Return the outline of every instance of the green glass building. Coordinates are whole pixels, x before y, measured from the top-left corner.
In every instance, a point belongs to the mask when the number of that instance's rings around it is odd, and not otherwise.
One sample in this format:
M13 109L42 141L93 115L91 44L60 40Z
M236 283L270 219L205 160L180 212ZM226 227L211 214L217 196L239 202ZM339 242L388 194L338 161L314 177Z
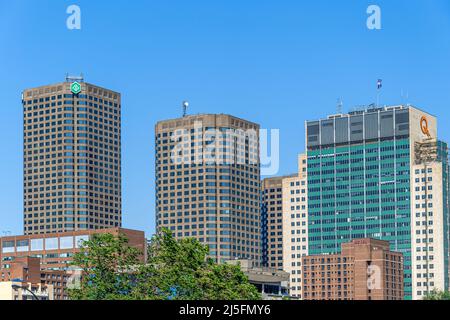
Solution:
M435 133L435 118L415 108L407 106L372 108L356 111L343 115L334 115L322 120L306 122L306 139L308 162L308 211L309 255L338 253L342 244L359 238L372 238L390 241L392 250L402 252L404 256L405 277L404 281L405 299L411 299L413 287L412 280L412 243L415 239L412 233L413 213L411 202L411 189L415 182L411 180L411 170L414 160L414 142L425 138L425 133L420 129L425 128L424 117L431 120L426 122L427 128ZM442 144L442 152L447 147Z

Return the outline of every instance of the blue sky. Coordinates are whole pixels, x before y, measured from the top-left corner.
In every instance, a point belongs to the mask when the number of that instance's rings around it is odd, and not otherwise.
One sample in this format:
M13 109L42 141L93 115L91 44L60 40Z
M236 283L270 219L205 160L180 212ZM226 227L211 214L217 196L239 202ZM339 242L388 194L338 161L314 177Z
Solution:
M304 150L304 121L319 118L335 112L337 99L342 97L345 112L355 106L376 102L376 79L383 78L384 85L380 101L384 104L411 103L439 117L439 137L450 141L450 2L446 0L350 0L346 1L322 0L245 0L170 0L134 1L42 0L38 1L0 0L0 138L1 143L0 172L0 231L22 232L22 117L20 93L25 88L63 81L66 73L85 73L86 81L122 92L123 98L123 219L125 227L145 230L149 235L154 229L154 124L159 120L181 115L181 101L190 100L190 113L228 113L260 123L263 128L279 128L281 137L281 174L296 172L296 155ZM382 9L382 30L368 30L366 26L366 8L373 3ZM82 30L66 29L66 8L73 3L80 6L82 14ZM409 92L408 102L400 96L402 91Z

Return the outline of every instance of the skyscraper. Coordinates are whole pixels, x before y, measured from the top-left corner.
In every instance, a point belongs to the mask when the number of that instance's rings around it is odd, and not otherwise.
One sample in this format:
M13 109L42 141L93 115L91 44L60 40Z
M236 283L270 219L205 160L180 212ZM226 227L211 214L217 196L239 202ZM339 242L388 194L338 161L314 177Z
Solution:
M293 177L287 178L283 180L283 211L284 215L283 222L283 270L290 273L290 295L303 300L302 286L303 280L303 271L302 258L308 254L308 214L307 177L307 159L306 154L301 154L298 159L298 174Z
M36 234L121 227L121 97L119 93L84 82L81 78L74 80L69 79L65 82L24 90L22 97L23 106L24 218L24 234Z
M273 268L277 268L285 271L290 274L290 295L298 298L302 298L302 257L308 255L307 191L306 159L306 155L303 154L298 157L298 173L287 176L268 178L263 180L262 204L263 226L262 239L263 237L263 265Z
M432 139L437 146L437 119L431 115L411 106L380 107L331 116L326 119L306 122L306 140L308 160L309 255L339 253L341 243L363 238L375 238L389 241L392 249L403 253L405 266L405 299L418 299L434 288L443 290L448 288L448 200L448 190L442 182L444 169L448 167L448 157L442 154L443 146L439 143L441 156L434 156L425 160L430 166L424 170L422 144Z
M262 239L262 262L264 266L281 270L283 270L283 198L283 180L291 176L285 176L281 177L275 177L267 178L262 181L262 222L263 230Z
M192 237L209 246L211 257L220 262L237 259L249 259L259 263L261 258L260 219L260 169L259 146L259 125L229 115L203 114L158 122L155 127L156 159L156 219L157 229L167 228L172 231L176 238Z
M415 143L415 161L412 168L412 174L414 182L412 191L413 209L415 214L412 232L415 236L412 253L413 287L417 287L413 292L413 299L422 299L426 293L434 289L447 290L449 283L448 275L449 243L448 235L449 230L448 184L448 149L446 144L430 136L421 141Z

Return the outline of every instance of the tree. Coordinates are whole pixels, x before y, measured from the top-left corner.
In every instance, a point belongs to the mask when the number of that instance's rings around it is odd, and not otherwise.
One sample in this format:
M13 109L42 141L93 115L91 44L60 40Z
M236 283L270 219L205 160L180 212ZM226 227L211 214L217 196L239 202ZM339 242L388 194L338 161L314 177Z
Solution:
M201 299L206 300L261 300L261 296L254 286L248 282L247 276L240 270L240 266L223 264L219 265L210 262L207 267L201 270L198 283L201 291Z
M83 243L79 253L75 253L72 265L82 270L82 276L79 288L69 289L69 298L75 300L118 300L129 299L129 295L133 288L133 274L128 272L121 272L132 266L140 265L139 256L141 253L135 248L128 246L128 241L123 235L115 236L111 234L103 233L105 234L94 234L90 240Z
M148 250L148 262L142 269L140 273L141 278L138 285L140 294L157 299L186 300L259 300L261 296L255 287L249 283L246 275L239 269L241 267L223 264L219 265L207 257L208 253L208 247L203 245L196 240L188 238L176 241L169 230L164 230L159 234L155 235L150 242Z
M249 283L246 275L241 271L239 266L219 264L208 258L208 247L203 245L194 239L188 239L176 240L168 230L164 230L152 238L148 247L148 259L146 263L140 262L137 250L129 247L126 238L103 234L94 236L92 240L85 242L80 253L76 253L73 264L83 269L83 278L79 289L70 290L70 299L100 300L113 299L152 300L260 300L261 296L255 287Z
M450 292L448 291L440 291L435 289L429 293L425 296L424 300L450 300Z

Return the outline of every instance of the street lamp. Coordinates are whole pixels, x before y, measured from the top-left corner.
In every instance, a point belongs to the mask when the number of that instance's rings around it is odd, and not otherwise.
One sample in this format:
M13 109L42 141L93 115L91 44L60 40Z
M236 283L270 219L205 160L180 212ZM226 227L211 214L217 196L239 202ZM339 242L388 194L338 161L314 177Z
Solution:
M12 290L13 289L17 291L20 289L27 291L32 294L32 295L35 301L36 300L40 300L36 295L35 293L30 290L26 287L24 287L17 285L13 284L12 286Z

